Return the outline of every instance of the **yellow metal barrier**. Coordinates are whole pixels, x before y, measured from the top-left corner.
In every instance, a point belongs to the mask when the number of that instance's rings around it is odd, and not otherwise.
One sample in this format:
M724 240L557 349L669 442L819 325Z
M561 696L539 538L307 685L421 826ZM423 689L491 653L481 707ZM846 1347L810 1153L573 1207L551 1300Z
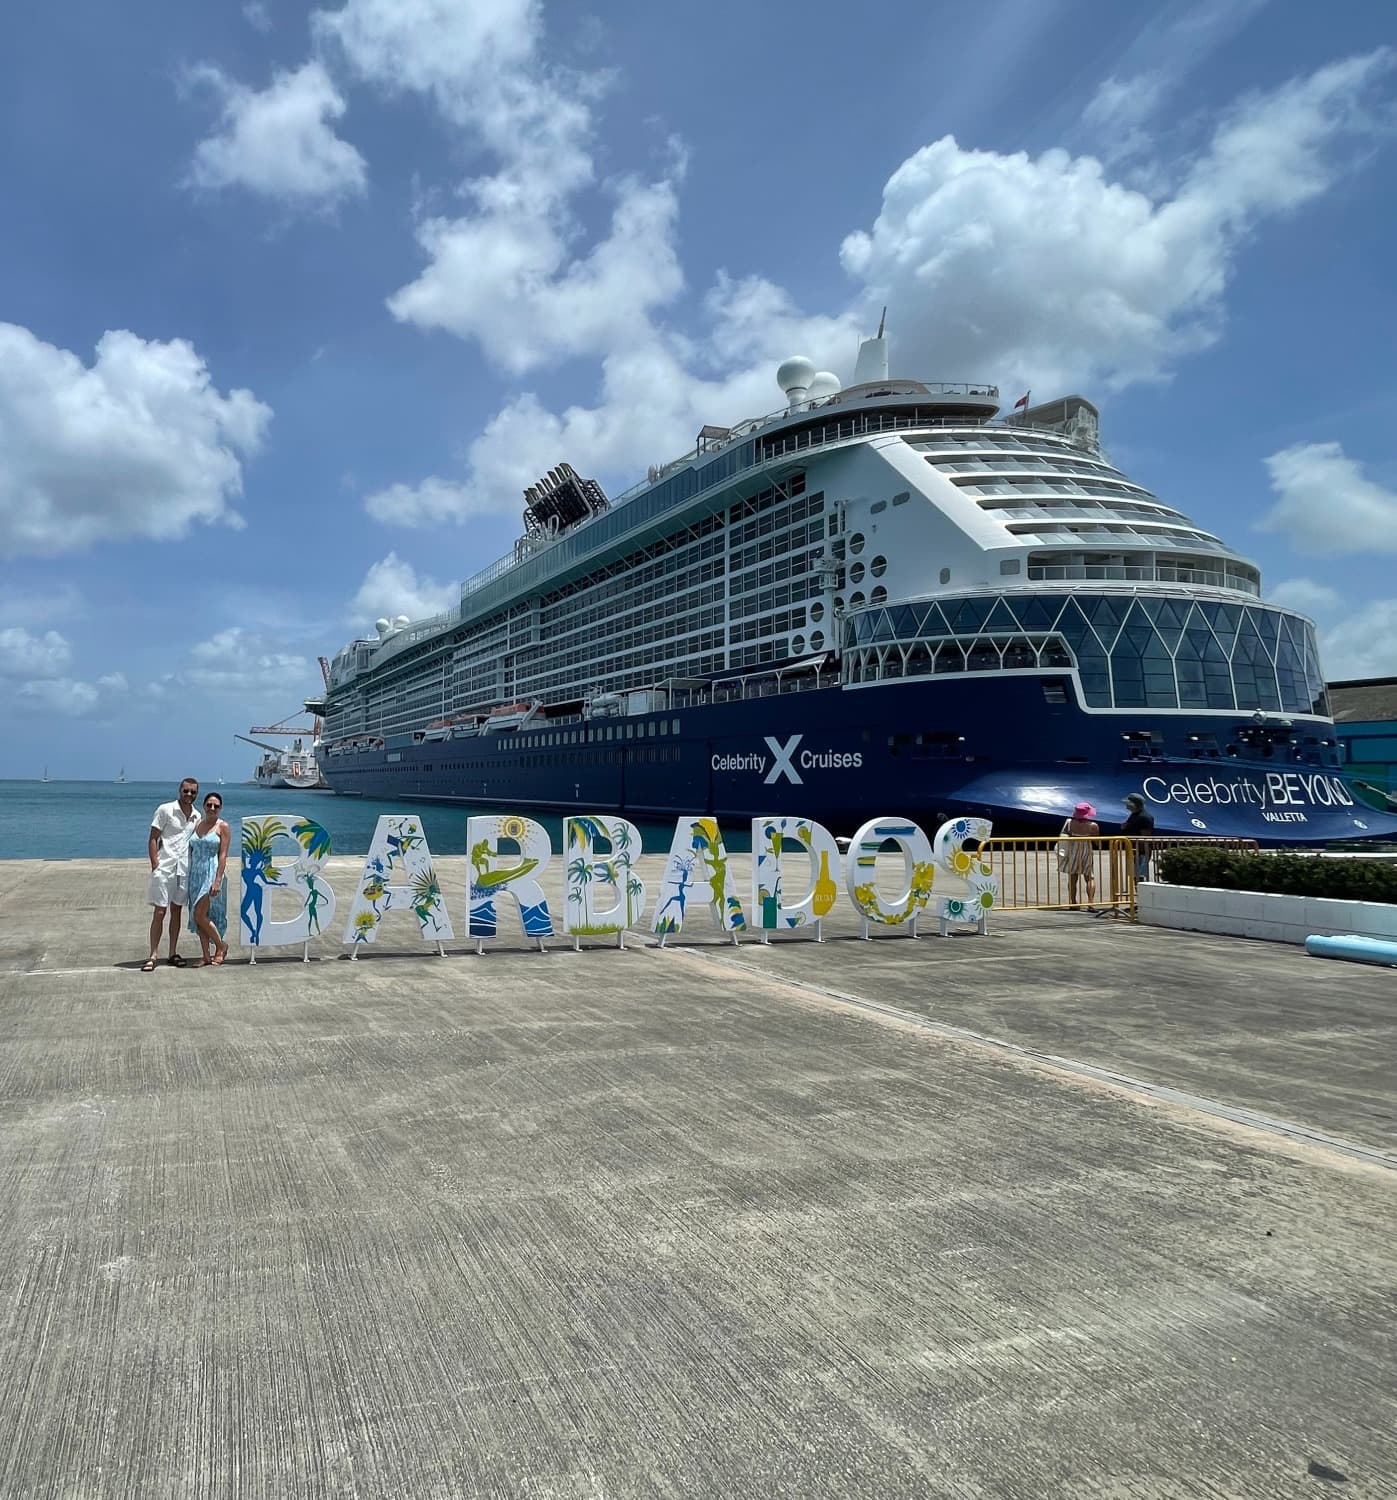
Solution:
M1031 838L993 837L981 844L980 857L988 863L1001 884L996 906L1001 909L1089 910L1099 915L1120 915L1136 920L1138 879L1150 879L1157 855L1172 847L1208 845L1241 851L1258 848L1255 840L1238 838L1204 838L1153 834L1141 840L1115 834L1085 839L1066 836Z

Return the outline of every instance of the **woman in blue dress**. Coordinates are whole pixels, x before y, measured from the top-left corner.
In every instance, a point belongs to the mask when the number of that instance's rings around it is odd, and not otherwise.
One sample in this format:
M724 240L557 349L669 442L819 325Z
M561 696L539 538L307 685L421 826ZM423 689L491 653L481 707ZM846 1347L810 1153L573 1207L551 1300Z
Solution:
M227 956L228 948L225 938L227 923L224 879L230 839L229 825L220 818L222 799L218 793L210 792L203 801L203 816L190 833L188 887L190 909L203 951L203 965L222 965Z

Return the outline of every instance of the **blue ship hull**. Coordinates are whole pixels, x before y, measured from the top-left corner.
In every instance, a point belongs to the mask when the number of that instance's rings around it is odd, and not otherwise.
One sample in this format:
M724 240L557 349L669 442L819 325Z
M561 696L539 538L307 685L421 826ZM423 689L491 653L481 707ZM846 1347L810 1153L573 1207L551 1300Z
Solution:
M931 829L947 817L970 813L991 818L998 832L1055 832L1077 802L1090 801L1105 829L1123 821L1126 793L1141 792L1161 833L1246 837L1281 846L1356 839L1397 839L1397 817L1367 806L1332 758L1333 725L1327 719L1293 720L1297 744L1268 746L1270 755L1237 747L1232 737L1251 728L1248 717L1142 711L1091 713L1071 703L1047 704L1040 679L996 676L827 689L670 710L657 714L421 743L388 741L383 749L327 757L322 765L337 793L393 800L427 800L542 810L611 810L646 819L708 813L734 822L767 815L800 814L846 835L871 816L904 815Z

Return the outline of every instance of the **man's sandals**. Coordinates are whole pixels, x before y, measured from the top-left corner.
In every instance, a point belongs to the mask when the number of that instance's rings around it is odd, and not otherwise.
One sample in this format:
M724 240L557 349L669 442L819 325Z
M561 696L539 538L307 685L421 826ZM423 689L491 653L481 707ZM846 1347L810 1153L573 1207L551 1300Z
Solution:
M167 961L169 966L177 968L183 968L187 966L186 961L181 954L175 953L170 956Z

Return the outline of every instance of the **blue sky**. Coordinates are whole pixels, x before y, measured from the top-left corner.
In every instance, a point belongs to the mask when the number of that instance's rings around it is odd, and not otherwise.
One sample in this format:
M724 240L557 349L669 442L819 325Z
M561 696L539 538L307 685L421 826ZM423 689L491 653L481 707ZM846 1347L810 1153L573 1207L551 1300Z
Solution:
M1397 64L1387 3L1330 8L1254 0L1139 7L1087 0L899 8L886 22L817 0L800 11L718 1L692 13L624 0L587 10L515 0L264 0L220 5L74 0L6 16L0 70L0 689L6 704L0 775L243 776L257 756L232 733L289 714L319 679L315 662L384 613L430 613L515 540L523 486L563 458L616 493L691 444L696 429L776 407L775 363L797 350L848 377L856 341L888 303L895 374L997 381L1009 399L1081 390L1101 405L1107 450L1129 472L1261 563L1268 593L1316 617L1333 677L1397 672L1397 373L1391 360L1397 316Z

